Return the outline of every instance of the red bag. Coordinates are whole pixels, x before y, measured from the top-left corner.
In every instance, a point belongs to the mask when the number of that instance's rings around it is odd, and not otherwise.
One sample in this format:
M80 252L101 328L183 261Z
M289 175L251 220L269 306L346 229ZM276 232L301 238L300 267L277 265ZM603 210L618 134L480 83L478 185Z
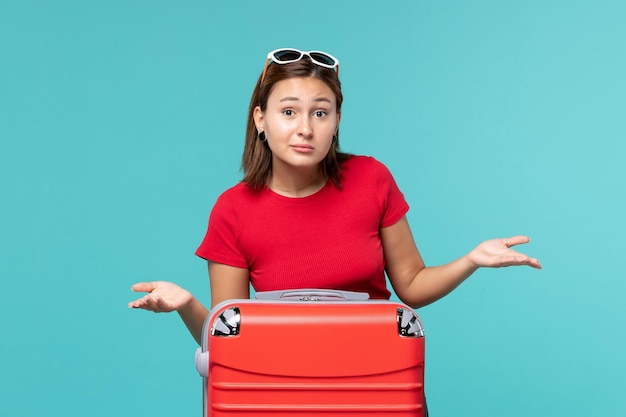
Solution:
M255 300L229 300L212 309L204 325L202 343L196 355L196 366L203 378L204 417L232 416L304 416L308 417L425 416L424 391L424 335L422 323L416 313L406 305L392 301L368 300L367 294L324 290L299 290L257 293Z

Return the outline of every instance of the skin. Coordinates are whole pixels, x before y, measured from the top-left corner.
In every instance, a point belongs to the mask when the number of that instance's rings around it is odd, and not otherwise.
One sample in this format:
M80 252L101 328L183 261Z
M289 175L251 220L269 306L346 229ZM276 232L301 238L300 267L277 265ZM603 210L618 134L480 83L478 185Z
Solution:
M268 186L276 192L291 197L303 197L314 193L324 186L326 179L320 173L319 166L330 150L333 135L337 132L340 116L336 108L336 99L331 89L323 82L315 78L292 78L281 81L275 85L269 98L265 113L257 106L254 112L254 119L258 131L265 132L268 144L272 152L272 173Z
M315 78L292 78L277 83L271 93L265 113L258 106L254 112L254 119L258 130L266 133L268 145L272 151L272 174L267 186L275 192L293 198L304 197L315 193L323 187L327 179L320 174L319 166L332 145L332 137L337 131L341 115L336 108L335 96L327 85ZM529 237L519 236L485 241L465 255L445 265L426 267L413 238L407 219L404 217L395 224L381 229L380 233L388 277L395 292L402 301L413 308L419 308L440 299L452 291L480 267L503 267L524 265L539 269L541 265L538 260L516 251L511 247L529 242ZM196 341L200 343L202 327L209 311L191 293L170 282L157 281L134 284L132 291L147 292L145 296L129 303L129 307L159 312L177 311ZM249 298L249 270L208 261L212 306L229 299Z

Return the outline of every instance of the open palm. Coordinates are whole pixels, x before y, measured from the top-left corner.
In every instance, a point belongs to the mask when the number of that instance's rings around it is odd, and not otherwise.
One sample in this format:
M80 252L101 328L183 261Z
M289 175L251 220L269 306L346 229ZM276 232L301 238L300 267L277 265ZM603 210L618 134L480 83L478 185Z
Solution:
M130 288L136 292L149 292L146 295L128 304L129 308L139 308L155 312L167 312L176 311L187 305L193 298L191 293L177 285L170 282L162 281L156 281L154 282L144 282L135 284Z
M525 236L515 236L510 238L498 239L494 239L483 242L468 254L470 260L476 267L492 267L494 268L512 266L527 265L541 270L541 265L537 259L521 253L511 248L513 246L527 243L531 240Z

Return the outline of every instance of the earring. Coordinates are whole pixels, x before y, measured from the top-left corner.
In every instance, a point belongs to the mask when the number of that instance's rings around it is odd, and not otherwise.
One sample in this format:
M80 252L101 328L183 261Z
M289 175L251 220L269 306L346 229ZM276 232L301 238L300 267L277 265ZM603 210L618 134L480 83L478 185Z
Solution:
M262 131L258 133L258 140L262 141L260 142L265 142L267 139L265 133Z
M338 138L336 135L333 135L332 140L332 144L337 144Z

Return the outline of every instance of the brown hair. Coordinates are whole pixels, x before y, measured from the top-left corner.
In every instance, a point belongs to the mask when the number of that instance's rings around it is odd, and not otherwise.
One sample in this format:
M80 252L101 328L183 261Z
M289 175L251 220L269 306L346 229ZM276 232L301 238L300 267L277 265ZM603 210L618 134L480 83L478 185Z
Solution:
M343 100L340 81L334 69L325 68L315 64L306 56L300 60L292 63L284 64L269 63L264 80L259 77L250 101L244 150L242 158L242 169L244 173L243 181L256 190L265 187L272 170L272 154L267 142L258 139L258 133L254 119L254 110L258 105L262 112L266 110L268 99L275 84L285 79L299 77L314 77L324 82L335 93L337 113L340 113ZM323 174L334 182L337 186L341 188L341 180L340 163L349 158L349 154L339 152L339 135L337 130L335 142L324 159L320 164Z

